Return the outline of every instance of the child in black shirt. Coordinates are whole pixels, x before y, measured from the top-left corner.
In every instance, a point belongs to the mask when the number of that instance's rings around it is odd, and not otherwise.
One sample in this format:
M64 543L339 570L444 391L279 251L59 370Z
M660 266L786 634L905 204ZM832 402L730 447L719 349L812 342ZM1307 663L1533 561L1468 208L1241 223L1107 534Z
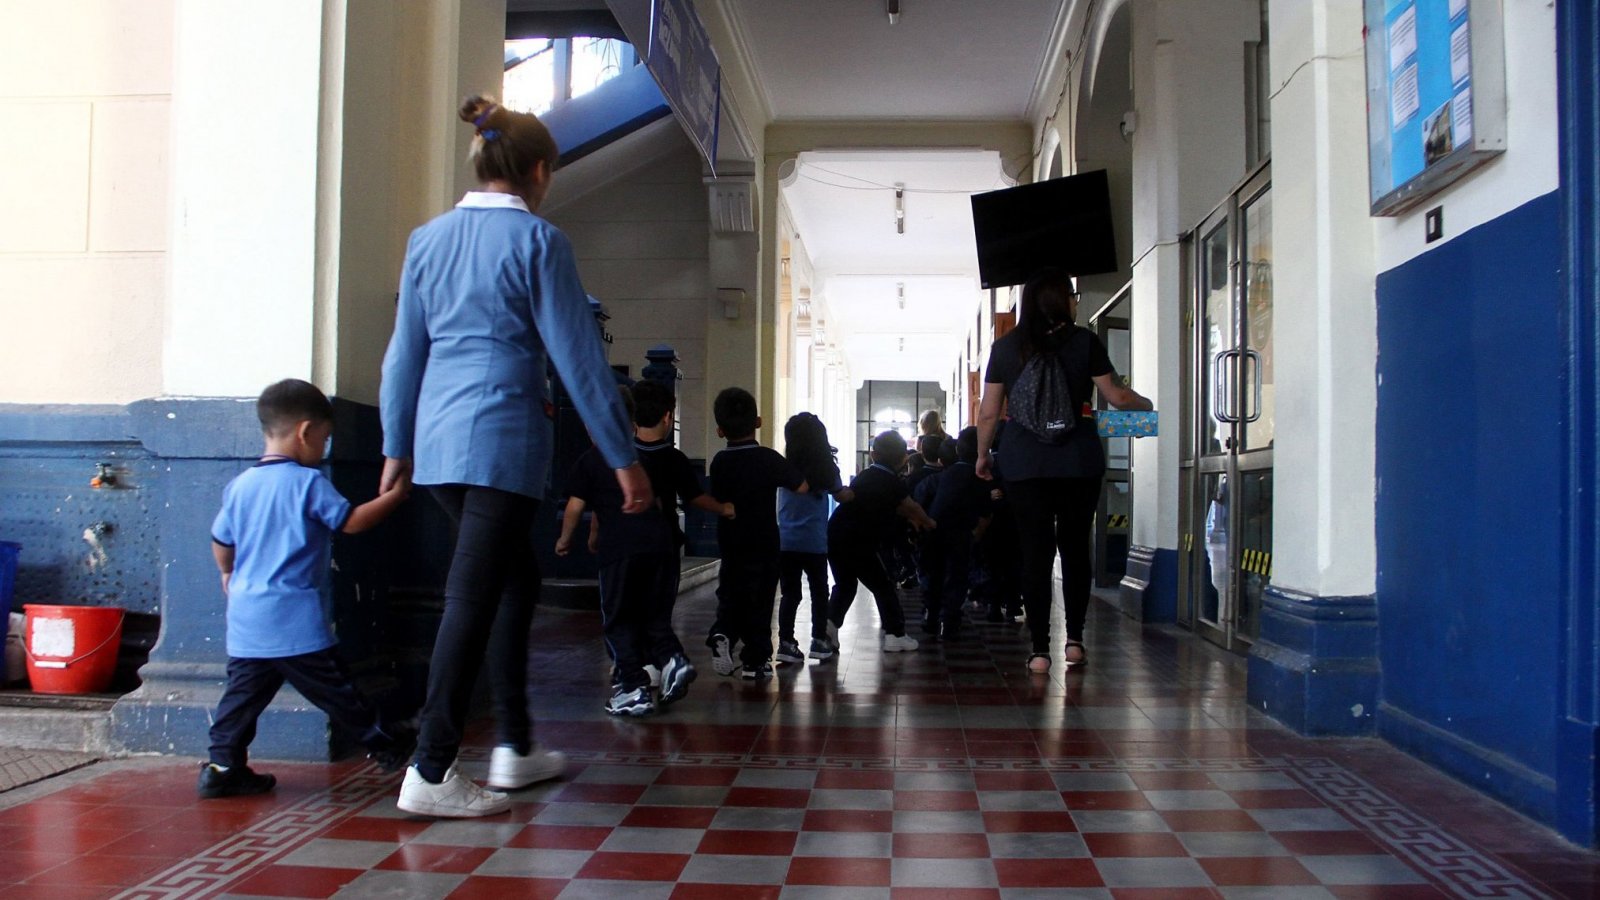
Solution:
M761 423L754 396L737 387L721 391L712 405L718 433L728 445L713 458L709 470L711 494L719 501L733 504L738 518L719 520L718 539L722 559L716 617L706 643L713 651L713 668L719 675L731 675L734 667L732 648L738 642L741 646L742 677L749 679L771 676L773 608L780 575L780 538L776 506L777 491L781 488L804 494L808 490L803 476L778 452L758 444L754 436Z
M838 647L837 632L854 599L859 583L873 593L885 635L882 648L888 653L917 649L917 641L905 635L904 615L894 583L889 578L876 551L883 535L897 523L896 515L907 520L918 530L931 530L936 524L910 496L897 472L907 456L906 442L897 431L884 431L873 440L872 450L873 464L851 481L852 501L840 506L829 523L828 536L829 559L836 582L830 599L829 624L830 640Z
M929 493L929 512L938 524L929 543L929 585L926 607L937 617L926 623L935 637L942 635L948 641L959 635L962 607L968 591L973 545L987 523L991 508L990 483L977 477L974 466L977 455L976 427L969 426L961 431L954 442L957 458L933 483Z
M681 698L695 674L670 626L671 603L675 600L679 572L674 485L658 488L648 455L641 453L659 502L640 514L624 514L622 493L613 472L593 446L579 457L566 484L570 495L555 553L566 556L585 505L593 507L597 525L589 543L598 556L603 633L614 662L614 683L606 711L612 715L645 716L657 710L644 667L648 662L662 667L662 704ZM621 389L635 422L639 418L631 390ZM658 402L647 413L660 410ZM663 507L671 505L670 519Z
M678 519L679 502L730 520L735 514L734 504L718 502L702 490L698 476L684 453L671 444L676 398L670 389L656 382L640 381L631 389L634 402L635 444L672 537L649 609L644 635L647 649L645 656L661 673L659 703L664 706L683 698L697 674L673 629L672 620L681 574L681 556L686 540Z

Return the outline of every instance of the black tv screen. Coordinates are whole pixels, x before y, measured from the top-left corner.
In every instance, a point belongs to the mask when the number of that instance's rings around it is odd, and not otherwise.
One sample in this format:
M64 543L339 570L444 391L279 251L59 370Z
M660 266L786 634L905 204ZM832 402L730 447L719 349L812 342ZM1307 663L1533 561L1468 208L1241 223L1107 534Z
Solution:
M1041 268L1057 267L1079 277L1118 270L1106 171L1098 170L971 196L981 283L984 288L995 288L1024 283Z

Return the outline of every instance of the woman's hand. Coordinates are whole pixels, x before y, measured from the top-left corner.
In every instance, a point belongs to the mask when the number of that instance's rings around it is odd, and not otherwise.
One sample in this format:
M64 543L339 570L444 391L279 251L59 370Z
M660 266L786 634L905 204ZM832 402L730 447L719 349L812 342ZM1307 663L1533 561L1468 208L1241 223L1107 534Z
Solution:
M412 459L385 458L378 492L380 496L402 485L409 495L413 467Z
M975 474L981 479L988 481L993 480L992 463L988 454L981 454L975 462Z
M641 463L636 462L627 467L615 470L618 481L623 494L623 512L630 514L642 513L650 507L654 500L653 492L647 475Z

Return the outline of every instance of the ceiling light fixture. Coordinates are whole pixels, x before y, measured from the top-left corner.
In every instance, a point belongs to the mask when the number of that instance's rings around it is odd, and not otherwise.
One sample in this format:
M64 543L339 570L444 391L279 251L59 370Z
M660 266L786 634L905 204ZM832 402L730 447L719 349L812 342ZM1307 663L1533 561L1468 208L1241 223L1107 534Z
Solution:
M894 212L897 234L905 234L905 220L904 197L905 191L903 183L896 183L895 188L895 214Z
M893 25L897 23L901 10L901 4L900 0L885 0L886 11L889 23Z

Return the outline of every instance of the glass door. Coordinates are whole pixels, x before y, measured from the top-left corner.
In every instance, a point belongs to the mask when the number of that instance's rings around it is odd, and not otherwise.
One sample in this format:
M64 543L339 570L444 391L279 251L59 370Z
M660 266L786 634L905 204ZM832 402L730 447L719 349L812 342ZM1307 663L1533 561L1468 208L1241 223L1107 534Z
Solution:
M1183 453L1181 498L1184 528L1179 540L1183 620L1205 638L1243 653L1258 635L1262 597L1271 573L1272 467L1274 420L1271 268L1271 172L1264 165L1196 228L1191 241L1192 298L1185 319L1189 409L1184 421L1194 424Z

